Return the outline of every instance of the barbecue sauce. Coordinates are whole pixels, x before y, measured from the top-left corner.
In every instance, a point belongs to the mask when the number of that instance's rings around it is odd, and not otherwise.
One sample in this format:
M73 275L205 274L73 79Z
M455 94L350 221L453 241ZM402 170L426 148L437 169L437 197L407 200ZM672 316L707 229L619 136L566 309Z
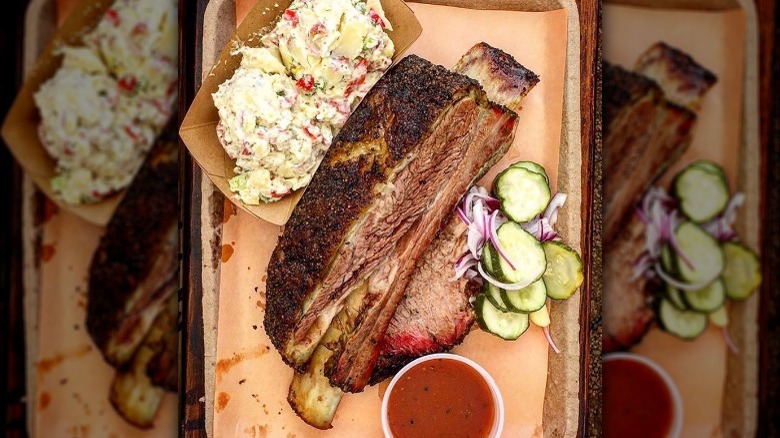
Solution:
M496 408L491 390L484 378L475 370L463 362L450 359L435 359L418 364L410 369L396 382L389 397L387 415L390 428L395 438L435 438L439 437L454 438L487 438L492 430Z
M636 361L620 359L603 362L603 437L661 438L666 437L671 430L674 412L672 396L662 377L649 367Z

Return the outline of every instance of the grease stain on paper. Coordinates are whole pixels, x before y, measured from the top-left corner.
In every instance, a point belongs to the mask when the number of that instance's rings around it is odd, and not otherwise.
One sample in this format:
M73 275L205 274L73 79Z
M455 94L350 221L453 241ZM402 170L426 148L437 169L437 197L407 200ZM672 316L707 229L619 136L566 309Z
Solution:
M51 402L51 396L48 392L42 391L39 397L38 410L39 412L44 410L48 407Z
M53 202L48 199L46 199L43 206L43 213L41 219L41 224L45 224L55 216L59 211L59 207Z
M246 360L251 360L259 358L270 351L261 345L258 349L247 352L235 352L231 358L219 360L216 365L216 382L221 382L224 377L232 368Z
M223 246L222 244L221 259L222 263L227 263L235 252L235 250L233 246L228 244L224 244Z
M216 412L220 412L221 411L226 407L230 400L230 396L228 393L224 392L219 392L217 396Z
M54 256L56 251L56 247L52 244L45 244L41 246L40 253L40 257L43 262L49 262Z
M67 359L73 359L83 357L93 350L91 345L84 345L83 347L64 353L59 353L50 358L40 360L37 365L39 378L41 378L53 369L60 365Z
M264 438L268 436L268 426L254 425L244 430L244 436L252 438Z
M227 200L226 200L224 204L223 210L224 210L223 220L223 224L227 224L228 222L232 217L237 215L237 207L231 202Z

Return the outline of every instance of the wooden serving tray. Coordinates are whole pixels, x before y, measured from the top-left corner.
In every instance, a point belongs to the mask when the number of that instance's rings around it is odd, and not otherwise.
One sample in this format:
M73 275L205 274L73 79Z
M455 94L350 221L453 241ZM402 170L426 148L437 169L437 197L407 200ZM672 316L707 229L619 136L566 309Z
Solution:
M577 23L577 9L569 9L569 41L577 56L569 59L565 85L576 92L568 91L564 101L565 113L560 166L571 166L568 175L578 175L575 181L565 179L562 188L575 196L568 215L579 235L573 238L579 243L586 267L586 280L578 299L556 304L553 310L553 319L578 322L567 324L561 323L557 329L569 348L563 355L550 355L548 379L543 415L545 436L570 436L591 434L598 429L598 408L591 412L590 407L600 405L598 390L600 383L600 332L591 329L598 325L599 305L598 294L592 287L592 267L600 258L600 251L593 251L594 239L593 228L599 219L600 205L594 202L595 176L599 163L596 152L594 97L597 50L596 36L598 5L589 3ZM184 268L187 311L184 334L184 405L183 432L194 437L211 433L214 404L213 390L216 356L216 336L222 227L225 203L222 194L205 178L197 166L188 160L183 168L184 260ZM190 64L182 65L187 76L183 76L186 96L181 96L182 114L186 112L187 105L222 46L214 41L226 42L232 30L216 25L214 21L233 18L233 4L229 1L219 1L212 6L200 1L196 15L185 19L183 10L180 17L189 23L182 29L191 32L183 41L195 40L194 46L186 49ZM539 11L563 8L566 2L537 1L524 3L518 10ZM477 5L467 2L431 2L480 9L498 9L506 6L508 2L494 1ZM566 138L575 132L573 139Z

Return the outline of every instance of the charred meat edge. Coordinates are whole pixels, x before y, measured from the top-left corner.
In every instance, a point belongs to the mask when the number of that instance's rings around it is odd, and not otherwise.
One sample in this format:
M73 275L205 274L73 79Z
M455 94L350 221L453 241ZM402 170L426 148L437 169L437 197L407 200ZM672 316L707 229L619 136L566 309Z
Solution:
M634 66L634 71L653 80L663 89L666 99L675 104L689 109L695 112L700 108L701 100L706 93L717 83L717 76L697 62L688 54L663 42L658 42L652 46L639 57Z
M437 126L442 114L456 102L481 90L475 82L440 67L431 68L431 63L412 55L405 58L382 78L357 108L336 138L290 219L271 258L268 272L265 326L271 340L289 364L299 367L305 364L333 318L341 309L348 292L362 281L361 273L370 272L392 247L393 238L404 233L412 223L381 224L385 217L396 212L393 202L393 179L419 152L418 148Z

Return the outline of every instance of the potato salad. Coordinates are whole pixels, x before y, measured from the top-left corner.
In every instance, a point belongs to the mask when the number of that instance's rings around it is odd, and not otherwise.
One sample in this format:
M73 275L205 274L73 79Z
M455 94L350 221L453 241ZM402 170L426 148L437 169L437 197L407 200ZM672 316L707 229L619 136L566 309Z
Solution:
M221 85L213 96L220 118L217 128L217 136L228 155L236 160L235 175L230 182L230 188L242 202L251 205L275 201L308 184L333 139L352 111L390 65L395 49L385 30L393 30L378 0L295 0L283 14L273 29L262 37L260 47L239 46L233 53L242 56L241 64L232 77Z
M52 188L62 201L71 204L87 203L99 201L129 185L161 130L171 115L176 96L177 64L177 2L169 0L116 0L105 13L96 27L84 37L82 46L64 46L58 49L63 58L62 64L54 76L44 83L33 97L41 117L39 136L46 150L56 162L56 175L51 182Z

